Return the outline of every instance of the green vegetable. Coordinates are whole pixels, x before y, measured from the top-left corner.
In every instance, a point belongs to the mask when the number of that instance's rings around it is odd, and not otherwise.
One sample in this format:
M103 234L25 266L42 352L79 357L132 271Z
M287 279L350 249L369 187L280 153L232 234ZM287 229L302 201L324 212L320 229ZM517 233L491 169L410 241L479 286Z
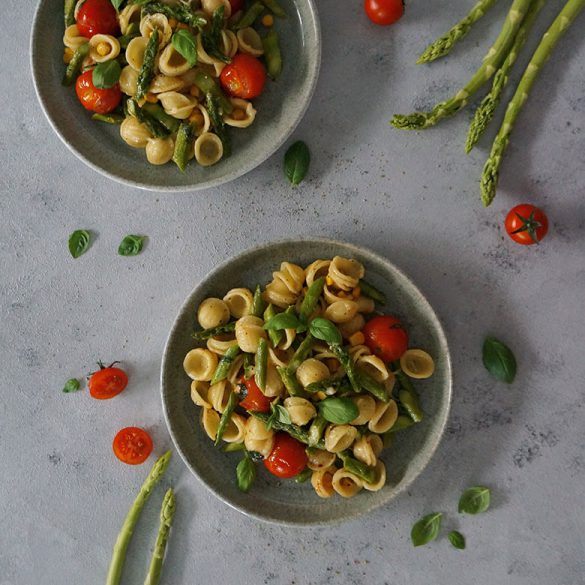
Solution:
M264 52L264 57L266 62L267 72L270 78L274 80L277 80L281 73L282 69L282 56L279 44L279 40L277 32L272 29L262 40Z
M298 185L305 177L308 171L310 163L310 153L306 144L302 141L297 141L291 145L285 153L284 162L284 170L286 176L293 186Z
M433 513L424 517L413 525L411 532L411 538L412 542L415 547L427 544L436 539L439 533L441 523L442 513Z
M508 145L512 129L519 114L530 92L538 74L559 40L577 16L585 6L585 0L569 0L563 8L543 37L532 57L518 85L515 93L509 103L500 129L494 140L489 157L485 164L480 182L482 202L486 207L491 204L496 194L496 190L499 177L499 169L503 155Z
M69 251L72 257L76 259L86 252L90 246L90 232L86 230L76 230L69 236L68 245Z
M138 101L145 97L154 75L155 59L158 50L159 42L159 31L155 28L151 33L145 49L143 61L138 77L135 98Z
M415 423L421 422L424 417L424 414L420 407L418 396L409 378L400 369L394 373L399 384L398 400L407 413Z
M506 383L511 384L514 380L516 374L517 366L515 357L510 348L494 337L486 337L483 346L483 364L490 374L495 378Z
M206 106L210 119L212 128L220 139L223 147L223 153L225 157L230 156L231 152L231 141L223 119L220 99L211 93L206 93Z
M296 378L295 374L289 371L287 367L277 367L277 371L279 374L284 385L290 396L297 396L306 398L307 396L301 385Z
M207 20L199 14L195 14L186 3L180 3L176 6L172 6L158 2L147 2L142 9L142 15L149 14L154 14L158 13L163 14L169 18L174 18L178 21L193 27L201 29L207 25ZM133 3L144 4L143 2L135 2Z
M473 515L485 512L490 507L490 492L489 488L481 486L477 486L466 489L461 496L458 505L458 511L461 513L473 514Z
M113 125L120 125L124 120L126 118L122 115L114 113L106 114L102 114L94 113L92 116L92 120L102 122Z
M302 302L299 313L299 317L302 322L306 323L315 310L324 287L325 279L322 277L315 280L309 287Z
M176 51L188 62L191 67L194 67L197 63L197 42L195 36L189 31L185 29L179 29L172 35L172 44Z
M309 433L301 427L297 425L284 423L277 418L273 418L271 425L275 431L283 431L288 433L289 435L302 443L309 445L310 444ZM272 415L255 411L249 411L251 415L267 424L268 421ZM322 449L324 448L324 442L321 438L315 445L311 444L311 446Z
M245 446L243 442L241 443L226 443L223 447L223 451L227 453L230 452L234 452L241 451L245 450Z
M467 34L475 22L477 22L488 10L494 4L495 0L479 0L467 15L445 34L430 45L421 55L417 60L417 64L427 63L444 56L449 53L453 46Z
M72 378L67 381L64 386L62 390L65 393L70 393L78 391L80 388L80 383L78 379Z
M75 24L75 18L74 14L75 12L76 0L64 0L64 24L65 28Z
M536 18L544 4L544 0L538 0L531 11L527 15L522 24L517 34L511 49L503 64L494 76L491 90L483 99L479 106L474 113L474 117L470 125L466 141L465 149L468 154L477 142L493 117L494 113L500 102L502 93L509 80L509 73L518 55L526 40L527 35L535 22Z
M128 235L123 238L120 244L118 250L118 254L122 256L135 256L139 254L142 250L145 239L145 236L133 235Z
M139 28L139 23L135 22L131 22L128 26L124 35L118 38L118 40L122 49L126 49L128 46L131 40L140 36L141 36Z
M87 42L79 46L74 53L74 54L66 69L62 82L64 86L72 85L81 69L84 59L89 55L89 43Z
M291 425L292 423L288 410L283 406L277 403L279 401L275 400L270 405L271 410L271 414L266 421L266 425L267 429L272 429L275 423L282 423L286 425Z
M295 373L298 368L307 358L314 346L315 342L314 338L309 334L305 338L300 344L292 357L287 365L287 368L290 373Z
M262 317L265 310L265 303L262 297L262 291L260 285L257 285L255 291L253 298L252 308L250 314L257 317Z
M292 312L284 312L276 314L263 324L263 328L269 331L272 330L297 329L303 325L299 318Z
M274 347L277 347L285 337L283 330L277 329L272 329L267 329L269 337ZM264 313L264 321L267 322L277 315L276 311L273 305L269 304Z
M152 491L167 469L172 453L168 451L158 458L143 484L126 517L115 543L106 581L106 585L119 585L128 546L143 508L149 498Z
M261 2L257 1L252 3L249 7L244 13L241 18L236 24L234 28L238 30L252 26L256 20L262 13L264 10L264 6Z
M141 109L158 121L171 133L178 132L181 122L172 116L166 113L163 107L158 103L145 102Z
M231 415L234 411L238 404L238 396L235 392L231 392L227 403L224 411L221 416L216 434L215 443L214 441L215 446L219 445L225 431L230 420Z
M338 328L330 320L320 317L313 319L309 327L309 330L312 336L331 345L340 345L342 342L342 336Z
M269 10L276 16L282 18L286 18L286 13L282 6L278 2L278 0L261 0L268 10Z
M359 282L359 284L362 294L370 298L376 302L382 305L386 305L387 299L384 293L371 284L366 281L362 279Z
M464 536L460 532L453 530L448 535L449 540L453 546L457 549L464 550L466 545Z
M355 364L353 360L346 350L335 344L329 344L329 348L338 360L345 371L354 392L360 393L363 390L360 382Z
M126 109L129 115L133 116L140 122L144 124L152 135L159 138L166 138L169 134L168 129L160 122L152 116L145 110L139 107L136 99L131 98L126 101Z
M360 387L371 393L374 397L384 402L388 402L390 398L383 384L376 380L364 371L357 371L355 374Z
M214 10L212 17L212 25L210 29L202 31L202 44L207 54L225 63L231 63L231 58L223 53L220 48L221 44L221 33L223 29L225 7L221 5Z
M216 81L209 75L201 71L197 71L195 78L195 85L205 94L211 94L212 97L216 99L222 112L228 114L233 111L233 106L229 99L225 96Z
M329 422L319 414L312 420L308 433L308 444L311 448L317 445L322 441L323 434Z
M113 59L97 64L92 71L92 82L95 87L99 89L107 89L112 87L119 82L121 71L121 67L117 60Z
M235 344L230 346L225 353L221 358L210 382L211 386L212 385L226 378L229 372L231 366L235 359L240 352L239 345Z
M220 325L212 328L206 329L192 333L192 338L198 341L205 341L212 337L233 333L235 330L235 322L231 322L224 325Z
M148 573L143 585L158 585L160 581L166 548L175 513L176 504L173 490L170 487L165 494L162 504L160 514L160 522L158 534L152 554Z
M244 356L243 369L244 367L244 377L245 379L249 379L253 374L254 366L252 362L252 355L247 353Z
M181 123L176 139L174 151L172 159L181 171L184 172L187 166L189 159L189 153L191 152L195 139L195 132L193 126L188 121Z
M350 383L343 378L337 379L333 379L329 379L321 380L321 381L312 383L305 387L307 391L313 394L321 391L325 392L332 388L338 393L346 391L352 390Z
M111 0L111 2L115 9L118 11L125 0Z
M263 391L266 389L266 381L268 357L268 345L266 339L262 338L259 341L255 357L255 380L258 387Z
M326 420L332 423L341 425L349 423L359 415L359 410L357 406L350 398L342 397L331 397L320 401L317 403L319 414Z
M387 433L393 433L410 427L414 425L415 421L411 417L403 415L399 415L396 421Z
M307 468L306 468L294 477L296 483L303 483L310 479L313 473L311 469Z
M348 471L352 473L367 483L370 484L376 482L376 472L375 468L367 465L351 456L348 450L338 454L343 463L343 467Z
M245 456L237 465L236 471L237 487L243 492L247 493L252 486L256 478L257 470L255 464L246 452Z

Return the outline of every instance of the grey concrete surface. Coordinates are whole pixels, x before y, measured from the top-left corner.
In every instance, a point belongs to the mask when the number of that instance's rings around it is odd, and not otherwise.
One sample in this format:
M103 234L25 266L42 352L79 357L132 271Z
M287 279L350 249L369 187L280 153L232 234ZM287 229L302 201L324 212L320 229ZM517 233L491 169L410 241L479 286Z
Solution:
M578 585L585 583L583 486L585 477L584 379L585 281L585 43L583 14L559 45L521 115L504 164L499 195L489 211L479 205L477 182L493 130L470 157L462 152L469 112L421 134L398 133L386 124L391 114L429 105L456 90L475 68L507 5L501 2L449 59L429 67L416 67L413 61L426 42L444 31L472 2L411 0L406 18L392 29L372 28L362 15L361 2L318 1L324 37L322 73L312 105L294 136L308 141L314 156L310 176L300 188L291 189L282 178L282 151L240 181L211 191L170 197L117 186L81 165L52 133L37 103L29 74L28 45L34 2L28 0L13 6L0 25L0 84L3 100L0 151L0 343L2 359L0 414L0 585L87 585L103 582L115 535L146 469L121 466L109 451L113 434L122 426L139 423L153 432L157 453L170 446L159 401L159 362L167 332L184 297L207 271L233 253L271 239L311 234L335 237L368 246L390 258L414 278L442 317L451 345L455 371L454 404L447 434L430 466L404 496L375 513L351 523L320 529L286 529L251 521L212 498L175 457L165 483L177 488L178 512L163 579L169 585L207 583L292 585L369 583L427 585L509 584ZM123 359L131 374L131 386L113 402L92 401L86 393L61 394L64 380L85 374L98 359ZM545 207L552 221L550 237L539 247L515 247L502 232L505 210L524 199ZM490 379L481 365L480 346L487 332L501 337L515 350L519 363L518 380L509 388ZM142 584L156 527L157 504L151 501L130 548L124 585ZM409 528L418 517L434 510L445 512L444 535L430 546L414 550L409 542ZM461 490L472 483L493 488L493 509L477 518L458 515L455 506ZM67 234L79 226L93 230L97 238L88 254L73 262L66 249ZM116 256L117 243L125 233L146 233L150 238L144 253L133 260ZM451 548L445 535L453 527L467 536L468 548L463 552ZM538 26L541 33L562 1L549 1Z

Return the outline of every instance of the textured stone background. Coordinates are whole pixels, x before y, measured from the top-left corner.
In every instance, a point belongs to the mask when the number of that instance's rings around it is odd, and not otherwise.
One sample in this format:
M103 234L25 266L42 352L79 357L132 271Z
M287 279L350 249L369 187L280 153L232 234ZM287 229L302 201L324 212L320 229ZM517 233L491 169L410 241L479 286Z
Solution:
M126 468L112 458L111 437L122 426L139 423L152 431L158 453L171 444L161 415L158 380L161 351L177 308L199 278L233 253L271 239L310 234L335 237L368 246L390 258L414 278L444 320L454 359L455 395L448 432L430 466L407 494L374 514L334 528L285 529L251 521L217 501L175 459L165 482L175 485L180 505L163 580L172 585L199 583L342 584L358 583L579 585L585 582L583 487L585 476L584 378L585 282L585 98L585 14L580 17L554 54L520 118L504 166L499 196L488 211L479 204L477 182L490 137L468 158L462 151L468 112L421 135L395 132L386 123L392 113L426 107L456 90L477 65L508 4L502 2L448 60L426 68L413 65L417 53L470 6L472 1L410 0L407 17L396 28L373 28L362 15L361 1L318 0L324 34L322 73L312 105L294 136L310 144L314 159L309 179L295 191L282 180L282 150L242 180L208 192L165 196L118 186L81 165L52 132L37 103L29 73L28 44L34 1L17 3L2 21L0 39L0 83L3 95L0 190L0 342L2 350L2 398L0 402L0 585L83 585L103 582L116 532L146 469ZM97 359L124 359L133 380L127 391L108 404L91 400L86 393L62 395L62 382L90 370ZM544 206L552 219L551 234L541 246L527 249L512 245L501 230L505 210L524 199ZM479 347L488 331L512 345L520 362L517 382L508 388L492 381L482 369ZM460 528L469 541L465 553L452 549L445 537L423 549L412 549L408 536L411 525L422 513L445 511L445 528ZM157 507L152 500L130 548L124 585L142 584L155 531ZM455 509L462 488L478 482L493 487L493 509L479 517L460 517ZM76 227L90 228L98 235L89 253L73 262L66 249L67 235ZM149 245L137 259L116 256L118 241L128 232L149 234ZM562 2L551 0L541 18L540 33Z

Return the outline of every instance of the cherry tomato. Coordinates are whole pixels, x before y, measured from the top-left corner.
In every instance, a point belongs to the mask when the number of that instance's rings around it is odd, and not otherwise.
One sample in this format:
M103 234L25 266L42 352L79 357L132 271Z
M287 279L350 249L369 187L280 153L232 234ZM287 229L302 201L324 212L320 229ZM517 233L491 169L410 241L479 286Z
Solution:
M115 456L123 462L132 465L142 464L148 457L153 449L153 442L149 434L141 428L137 427L126 427L119 431L114 438L112 446Z
M79 33L85 37L90 38L96 34L106 34L116 36L119 34L119 27L116 9L113 6L111 0L85 0L78 10L76 18L76 23Z
M221 71L220 80L222 86L227 93L232 96L247 99L255 98L261 94L265 84L266 78L266 70L263 64L257 59L250 55L242 53L238 53L226 67Z
M367 322L362 332L365 338L365 343L372 352L386 363L398 360L408 348L408 335L400 320L395 317L388 315L381 315L374 318Z
M93 70L88 70L80 75L77 79L76 84L76 91L78 99L85 108L96 113L105 114L111 112L120 104L122 97L122 93L118 84L108 89L100 89L95 87L92 80Z
M90 394L93 398L102 400L105 399L110 399L122 392L126 387L128 383L128 376L122 369L110 366L111 367L102 367L97 371L91 374L88 384Z
M263 461L269 472L278 477L285 478L290 478L299 474L306 466L308 459L306 454L304 445L289 435L285 432L277 432L274 438L274 445L272 450L268 457Z
M243 376L240 381L240 383L245 385L247 390L246 397L239 403L244 409L253 411L264 412L270 412L271 399L265 396L257 385L254 378L245 379Z
M403 0L364 0L364 5L365 11L369 19L374 23L380 25L389 25L394 23L400 19L404 12L404 4Z
M242 9L244 4L244 0L229 0L231 7L232 15Z
M505 220L505 229L512 240L521 245L531 245L539 242L544 238L548 231L548 219L545 213L540 209L530 204L522 204L516 206L510 210Z

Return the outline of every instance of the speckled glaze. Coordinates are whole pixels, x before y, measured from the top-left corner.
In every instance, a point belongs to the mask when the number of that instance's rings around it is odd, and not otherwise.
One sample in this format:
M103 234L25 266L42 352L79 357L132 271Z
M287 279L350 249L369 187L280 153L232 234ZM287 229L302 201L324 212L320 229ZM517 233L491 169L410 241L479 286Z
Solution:
M270 243L249 250L229 260L210 273L193 291L182 306L168 338L163 357L161 380L163 409L170 433L178 451L189 468L213 493L227 504L252 517L281 524L310 525L343 521L372 510L390 501L414 481L430 460L440 440L447 420L451 397L451 363L446 339L440 323L429 303L408 277L387 260L364 248L331 240L305 239ZM398 433L392 447L383 453L388 475L387 485L379 492L362 492L354 498L345 499L338 496L325 500L318 497L310 485L280 480L272 476L260 464L258 479L250 494L242 494L235 485L235 468L242 455L238 453L225 454L214 446L202 429L199 420L201 409L193 404L190 398L190 380L184 372L182 364L185 354L196 345L191 337L198 305L205 298L211 296L222 297L230 288L242 286L253 288L256 284L269 282L273 272L284 259L305 266L317 258L330 258L336 255L354 258L364 264L368 280L387 293L389 301L388 309L402 317L409 331L411 346L424 348L436 358L436 371L431 379L417 383L426 417L423 422L402 433Z
M285 142L302 118L312 97L318 76L321 58L321 37L318 16L312 0L281 0L288 15L287 19L276 19L275 29L279 35L283 57L283 72L277 83L268 80L266 90L254 103L258 113L255 123L247 129L231 129L233 154L214 166L205 168L191 163L183 174L173 163L156 167L148 163L143 149L134 149L121 140L118 127L92 121L90 113L83 109L76 97L74 88L60 85L64 70L63 59L63 0L40 0L32 28L31 45L31 63L34 83L41 106L54 130L73 153L93 169L110 178L134 187L159 191L192 191L216 186L234 180L261 164Z

